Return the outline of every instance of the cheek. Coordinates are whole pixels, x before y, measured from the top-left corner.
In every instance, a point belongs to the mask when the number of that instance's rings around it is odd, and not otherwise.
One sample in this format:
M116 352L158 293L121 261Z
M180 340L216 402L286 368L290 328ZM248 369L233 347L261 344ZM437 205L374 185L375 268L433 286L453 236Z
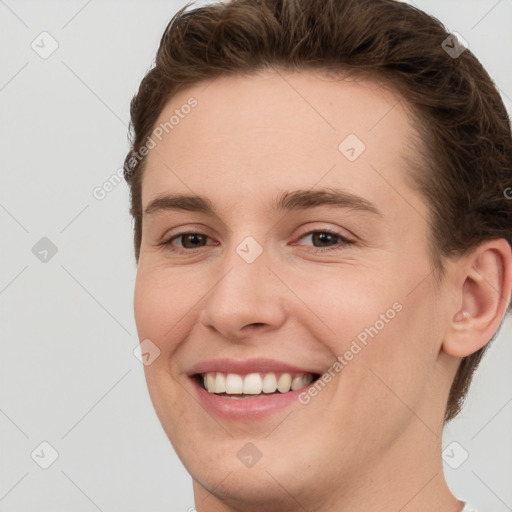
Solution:
M343 358L342 382L343 390L353 397L358 396L362 402L369 400L373 402L374 410L382 409L381 403L394 400L398 407L403 407L393 393L397 393L407 403L412 405L418 401L429 373L435 364L440 330L436 321L436 301L427 285L409 293L417 279L414 275L402 275L403 281L382 273L356 272L332 279L327 284L323 279L316 281L316 286L304 287L304 296L308 297L306 303L322 322L318 324L328 334L321 339L335 356Z
M299 287L299 282L296 287L300 289L299 295L305 298L305 303L311 312L302 318L313 317L321 320L320 326L327 334L321 338L322 343L328 344L336 355L341 355L350 348L352 341L359 340L364 348L364 343L383 338L391 325L399 321L403 307L401 303L399 290L383 283L390 282L383 278L378 279L379 272L374 269L364 269L355 271L351 269L338 269L336 273L329 272L324 275L318 274L315 280Z
M401 310L377 333L372 329L373 338L368 330L363 331L368 334L367 343L361 352L359 368L353 368L356 378L347 380L357 402L359 394L361 402L365 398L374 414L380 417L383 425L387 424L389 428L411 418L410 410L418 410L423 400L429 393L428 385L437 359L438 331L432 302L429 297L422 296L413 298L405 296L400 299ZM352 368L347 368L347 378L350 374ZM381 327L376 322L373 327Z
M158 344L160 349L168 351L172 347L168 346L168 342L171 337L176 339L176 334L184 329L188 315L191 311L196 301L188 289L187 285L169 274L156 269L145 269L139 266L134 291L134 312L136 325L140 340L147 338ZM165 346L161 346L166 340Z
M186 329L190 328L186 323L186 312L190 310L184 296L186 289L173 278L164 272L139 266L134 291L134 311L139 341L149 340L158 347L159 355L151 364L144 366L144 372L149 394L156 413L169 439L175 439L177 419L185 413L183 400L180 391L180 386L171 374L171 362Z

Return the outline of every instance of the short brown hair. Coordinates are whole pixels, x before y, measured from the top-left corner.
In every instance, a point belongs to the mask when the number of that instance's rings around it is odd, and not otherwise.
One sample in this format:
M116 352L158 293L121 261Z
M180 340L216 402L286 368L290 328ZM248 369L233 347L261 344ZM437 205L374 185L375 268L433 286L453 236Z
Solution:
M457 56L445 52L447 38L452 37L438 20L411 6L394 0L233 0L187 11L190 3L178 11L170 21L161 39L154 67L148 71L131 103L130 149L124 164L125 177L130 187L134 234L135 257L138 263L142 232L141 186L145 160L139 152L150 135L163 108L176 93L193 85L223 75L248 74L267 69L338 71L351 71L379 79L401 95L414 113L421 142L415 167L411 172L413 182L426 200L429 210L429 244L433 266L438 278L443 276L443 257L462 255L487 239L503 238L512 243L512 201L507 199L503 188L512 184L512 141L510 120L497 88L477 58L467 49ZM445 415L446 422L456 416L461 408L474 372L489 344L462 360L451 388Z

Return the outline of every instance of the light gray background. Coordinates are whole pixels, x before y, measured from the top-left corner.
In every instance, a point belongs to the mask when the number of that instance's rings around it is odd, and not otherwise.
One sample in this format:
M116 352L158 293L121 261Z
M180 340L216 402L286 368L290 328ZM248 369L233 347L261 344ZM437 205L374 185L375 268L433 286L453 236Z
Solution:
M135 271L127 188L123 181L101 201L91 193L120 169L127 151L128 104L154 58L162 32L183 1L28 1L0 0L0 77L1 155L0 224L1 228L0 303L1 341L0 374L0 511L185 511L193 505L191 480L174 453L158 422L147 393L142 366L132 353L138 342L132 308ZM448 456L457 461L465 449L470 457L456 470L445 464L445 474L455 495L469 500L483 512L512 511L512 362L511 324L509 319L477 374L464 413L447 427L443 447L450 446ZM512 0L468 1L416 0L415 5L440 18L449 30L461 33L498 85L508 108L512 112ZM60 46L48 59L42 59L30 46L43 30L49 32ZM59 251L45 263L36 258L31 249L43 237L48 237ZM30 456L42 462L52 454L41 442L48 441L60 455L48 469L42 469Z

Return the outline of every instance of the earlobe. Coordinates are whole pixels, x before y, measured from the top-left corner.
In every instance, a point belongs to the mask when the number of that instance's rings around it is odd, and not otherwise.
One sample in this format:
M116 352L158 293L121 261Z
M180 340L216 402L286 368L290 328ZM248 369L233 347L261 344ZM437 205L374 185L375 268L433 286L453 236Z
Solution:
M469 255L461 258L459 268L463 268L457 293L458 299L458 308L454 311L451 323L443 341L443 351L455 357L465 357L477 351L487 344L499 327L508 307L512 286L512 253L511 248L507 241L503 239L485 241Z

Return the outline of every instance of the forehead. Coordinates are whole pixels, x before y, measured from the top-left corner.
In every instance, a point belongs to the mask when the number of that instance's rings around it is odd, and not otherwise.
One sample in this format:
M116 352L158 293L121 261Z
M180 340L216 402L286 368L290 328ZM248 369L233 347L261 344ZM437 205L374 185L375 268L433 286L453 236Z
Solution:
M175 95L162 111L155 126L160 131L151 135L155 145L147 157L142 193L143 206L161 192L172 191L202 194L232 205L243 198L249 200L264 199L266 191L330 186L344 189L361 196L380 196L383 201L397 200L397 187L408 193L405 181L406 164L404 156L411 153L415 132L413 119L407 106L400 96L372 80L342 79L311 72L267 71L248 76L226 76L192 86Z

